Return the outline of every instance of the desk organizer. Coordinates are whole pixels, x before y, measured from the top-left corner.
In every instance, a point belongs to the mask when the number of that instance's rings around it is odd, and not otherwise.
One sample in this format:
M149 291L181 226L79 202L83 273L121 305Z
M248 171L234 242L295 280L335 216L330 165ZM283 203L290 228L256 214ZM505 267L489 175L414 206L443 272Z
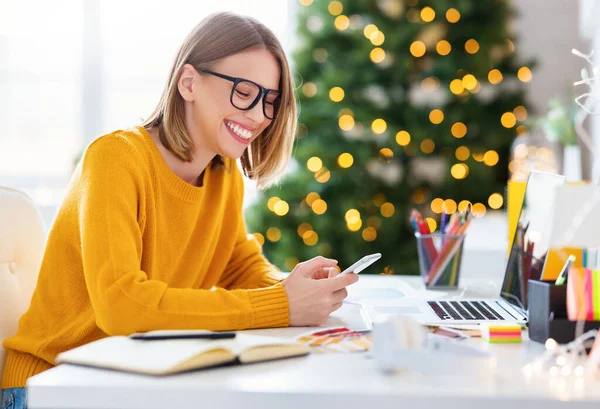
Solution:
M567 318L566 301L567 285L556 286L553 281L547 281L529 280L528 285L528 298L529 316L528 320L529 334L530 339L537 342L545 343L548 338L552 338L559 343L567 343L575 339L576 321L571 321ZM600 321L586 321L584 327L584 332L592 329L596 329L600 328Z

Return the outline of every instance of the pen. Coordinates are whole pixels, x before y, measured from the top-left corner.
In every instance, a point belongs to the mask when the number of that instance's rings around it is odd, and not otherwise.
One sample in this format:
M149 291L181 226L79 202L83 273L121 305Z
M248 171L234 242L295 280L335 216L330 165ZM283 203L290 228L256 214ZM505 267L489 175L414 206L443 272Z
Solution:
M198 333L182 333L166 334L137 333L130 336L131 339L148 341L159 340L166 340L189 339L206 339L210 340L223 339L232 339L236 337L236 332L200 332Z
M576 259L574 255L569 255L565 264L561 272L557 278L555 282L555 285L559 286L564 284L565 280L566 280L568 271L570 267L575 260Z

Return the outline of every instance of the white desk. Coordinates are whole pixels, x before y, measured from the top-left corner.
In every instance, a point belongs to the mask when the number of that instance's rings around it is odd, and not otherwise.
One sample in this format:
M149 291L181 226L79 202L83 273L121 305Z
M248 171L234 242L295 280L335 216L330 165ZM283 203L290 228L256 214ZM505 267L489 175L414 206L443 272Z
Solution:
M488 409L531 409L535 407L550 409L566 407L565 400L569 400L569 407L597 409L600 404L600 381L591 384L563 383L556 381L528 382L519 369L543 351L543 345L526 341L521 344L489 345L478 338L468 342L479 343L494 352L498 359L498 375L487 379L473 375L468 377L432 375L409 371L387 376L377 370L374 360L367 354L312 355L305 357L279 361L193 372L169 377L149 377L111 371L65 365L54 368L30 379L28 405L30 409L112 409L217 408L221 409L318 408L426 408L463 409L467 407L484 407ZM380 287L397 288L401 285L396 277L374 277L362 276L358 284L351 289L350 294L357 294L369 288ZM345 305L329 323L336 326L341 320L360 327L362 321L355 305ZM307 328L286 328L272 330L252 331L277 336L294 336ZM483 289L494 290L487 279L480 283L470 280L469 287L479 294ZM420 283L417 277L412 277L407 281L418 287Z

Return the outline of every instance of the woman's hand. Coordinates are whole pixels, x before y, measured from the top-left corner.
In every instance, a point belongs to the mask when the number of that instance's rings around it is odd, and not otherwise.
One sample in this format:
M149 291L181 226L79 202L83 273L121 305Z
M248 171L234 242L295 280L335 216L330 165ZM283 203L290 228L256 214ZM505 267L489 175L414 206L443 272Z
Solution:
M339 275L335 266L337 261L319 256L298 264L290 274L282 283L288 297L290 326L311 326L324 324L332 312L340 308L343 300L347 297L346 287L358 281L358 275L354 274Z

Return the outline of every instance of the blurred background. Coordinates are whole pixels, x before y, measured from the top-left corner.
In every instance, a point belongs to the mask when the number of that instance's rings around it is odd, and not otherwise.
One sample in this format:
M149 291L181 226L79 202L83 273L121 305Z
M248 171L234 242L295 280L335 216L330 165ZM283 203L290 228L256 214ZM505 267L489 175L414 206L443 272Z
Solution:
M206 14L227 10L255 17L274 30L292 62L301 109L299 133L293 158L280 185L263 193L247 180L244 208L249 229L263 245L266 256L282 270L291 270L297 262L321 254L349 265L366 253L381 252L385 257L372 272L388 274L416 274L418 270L413 231L408 219L411 209L418 208L431 229L437 230L441 214L471 206L478 218L469 231L464 263L478 264L492 274L501 269L507 246L507 182L525 180L531 168L566 174L571 181L595 179L594 155L600 142L600 126L593 116L581 121L592 142L585 144L576 128L576 97L589 91L589 87L572 85L582 78L582 67L594 76L590 62L571 53L573 48L590 55L600 39L598 24L600 5L597 1L527 0L222 0L216 2L113 0L3 0L0 9L0 185L26 190L38 205L49 229L82 150L99 135L139 124L156 105L176 51L187 34Z

